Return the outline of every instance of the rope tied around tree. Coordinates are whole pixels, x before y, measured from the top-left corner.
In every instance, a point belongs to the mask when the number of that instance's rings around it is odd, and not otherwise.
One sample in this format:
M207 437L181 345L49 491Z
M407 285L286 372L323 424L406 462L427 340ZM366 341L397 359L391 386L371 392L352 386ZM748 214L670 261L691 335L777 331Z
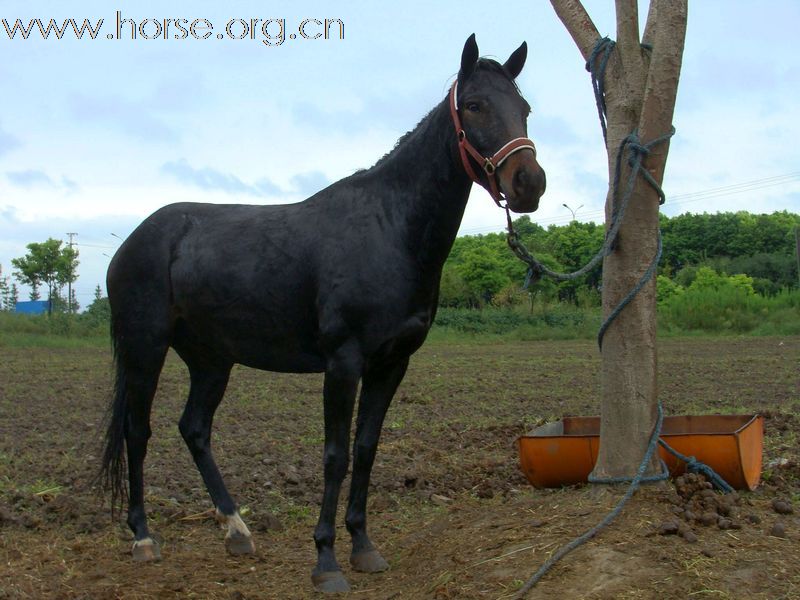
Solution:
M531 282L539 280L544 274L555 280L564 281L573 280L586 274L598 265L613 249L628 205L633 193L637 176L641 175L657 192L660 204L665 203L665 194L654 178L643 166L643 161L653 147L666 141L674 135L675 130L673 126L669 132L646 143L642 143L636 130L627 136L621 143L616 155L615 174L612 186L612 196L614 200L614 209L611 216L611 224L601 248L587 264L572 273L562 273L551 270L532 255L525 246L514 228L509 209L506 207L507 225L507 243L516 256L529 266L522 289L527 289ZM635 286L611 312L603 322L598 333L598 344L601 349L604 334L613 321L652 277L656 270L662 251L660 230L659 232L657 252L648 268ZM625 186L624 192L618 202L623 157L628 150L627 162L631 168Z
M610 225L602 247L586 265L571 273L561 273L551 270L531 255L514 229L510 213L506 207L508 231L507 242L514 254L529 266L523 288L545 275L560 281L573 280L589 272L612 251L638 176L642 176L657 192L660 206L665 203L665 194L650 172L643 167L643 161L653 147L669 140L676 132L672 126L670 131L647 142L640 141L637 129L623 139L616 154L612 192L613 206ZM588 477L591 483L630 483L625 494L614 507L599 523L556 551L518 591L514 598L521 599L564 556L595 536L616 518L642 483L666 480L670 473L661 459L661 472L650 476L644 475L659 444L686 464L687 471L704 474L715 487L727 493L734 489L709 466L676 451L660 438L663 421L663 407L658 401L656 422L645 454L633 478L621 477L610 478ZM616 43L606 37L598 39L585 66L590 73L603 134L607 147L607 133L605 93L604 86L605 70ZM650 264L636 284L607 316L599 328L597 340L601 350L603 337L609 326L654 275L662 254L661 232L659 228L657 235L657 251ZM621 198L619 197L623 160L625 153L630 169ZM651 50L649 46L643 45L644 49Z
M605 99L605 73L609 58L616 44L614 41L607 37L598 39L585 65L586 70L590 73L603 135L605 141L607 141L606 104Z

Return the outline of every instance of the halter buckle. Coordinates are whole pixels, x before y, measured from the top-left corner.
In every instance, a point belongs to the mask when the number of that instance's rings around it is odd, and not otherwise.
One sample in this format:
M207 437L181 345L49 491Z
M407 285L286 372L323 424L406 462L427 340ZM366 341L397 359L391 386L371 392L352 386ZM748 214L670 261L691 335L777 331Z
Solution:
M496 170L495 166L492 162L490 158L485 158L485 161L483 167L484 171L490 176L494 175Z

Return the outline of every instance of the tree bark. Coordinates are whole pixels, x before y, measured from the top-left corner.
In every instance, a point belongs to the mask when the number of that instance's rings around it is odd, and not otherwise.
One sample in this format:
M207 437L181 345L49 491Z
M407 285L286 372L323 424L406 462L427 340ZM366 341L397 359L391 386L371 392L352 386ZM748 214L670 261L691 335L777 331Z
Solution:
M687 14L687 0L652 0L643 37L653 50L643 48L639 40L637 0L616 0L617 43L610 57L605 76L609 181L613 183L616 164L616 155L623 140L636 130L643 144L670 131L673 115L684 43ZM644 455L656 421L658 397L657 377L655 279L651 279L609 327L603 339L601 377L601 427L599 456L593 472L594 477L632 477ZM613 252L605 258L603 268L603 313L607 316L637 283L657 253L659 195L643 178L638 177ZM579 0L551 0L552 5L584 57L588 59L599 34ZM660 185L663 178L669 143L663 143L653 148L644 161L644 166ZM606 220L609 227L615 201L610 184L606 202ZM626 182L629 172L629 164L624 160L620 181ZM659 469L656 457L648 468L651 473Z

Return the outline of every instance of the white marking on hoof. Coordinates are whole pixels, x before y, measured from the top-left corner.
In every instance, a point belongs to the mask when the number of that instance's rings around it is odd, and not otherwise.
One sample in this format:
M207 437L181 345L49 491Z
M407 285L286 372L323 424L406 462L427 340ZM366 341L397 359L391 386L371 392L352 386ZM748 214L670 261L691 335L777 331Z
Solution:
M237 512L231 515L224 515L217 510L216 517L217 519L227 531L225 538L225 545L229 553L234 555L251 554L255 553L255 547L249 530Z
M228 529L228 517L222 513L221 513L219 509L215 509L214 517L222 529Z
M251 533L237 511L230 515L225 515L218 510L217 508L215 516L217 521L221 524L222 528L226 528L227 530L226 538L231 537L238 534L243 536L250 537Z

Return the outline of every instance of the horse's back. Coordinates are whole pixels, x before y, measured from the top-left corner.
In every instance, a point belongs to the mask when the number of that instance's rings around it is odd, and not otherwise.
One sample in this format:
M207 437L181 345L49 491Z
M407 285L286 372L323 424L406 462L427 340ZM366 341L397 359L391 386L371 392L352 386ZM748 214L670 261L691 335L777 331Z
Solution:
M285 240L290 237L293 205L265 206L235 204L225 205L201 203L176 203L161 208L145 219L129 236L112 260L108 274L109 285L112 289L133 279L139 287L149 280L167 276L173 281L189 282L215 274L227 277L235 276L237 270L251 277L264 261L277 260L286 254Z
M323 368L317 342L316 287L314 247L298 230L298 205L263 206L180 203L166 206L152 214L131 234L112 261L107 277L113 319L126 323L139 322L156 330L164 330L178 350L199 347L214 348L220 359L275 370L315 371Z

